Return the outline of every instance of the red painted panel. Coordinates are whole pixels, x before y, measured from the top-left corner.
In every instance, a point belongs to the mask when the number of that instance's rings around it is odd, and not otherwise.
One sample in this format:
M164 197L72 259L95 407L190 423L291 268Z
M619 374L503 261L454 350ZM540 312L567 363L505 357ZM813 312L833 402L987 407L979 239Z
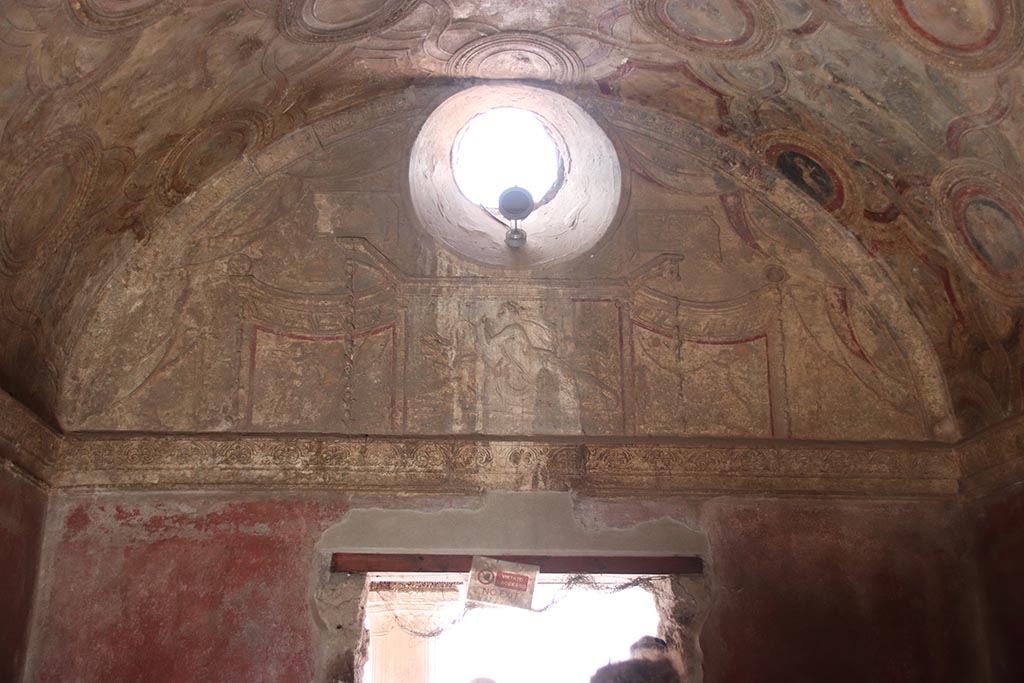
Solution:
M325 526L346 512L344 504L291 500L245 500L227 503L196 496L162 496L156 500L139 495L123 497L120 503L103 497L60 501L51 530L61 533L46 590L47 601L34 660L36 681L144 681L151 683L187 681L307 681L312 677L316 643L308 593L314 543Z
M31 603L38 565L46 504L46 494L32 483L5 467L0 466L0 681L13 681L18 680L25 658Z
M705 515L712 532L713 572L721 590L700 639L705 655L705 681L712 683L795 683L887 681L930 683L959 683L978 679L964 539L955 508L926 503L811 501L748 501L713 506Z

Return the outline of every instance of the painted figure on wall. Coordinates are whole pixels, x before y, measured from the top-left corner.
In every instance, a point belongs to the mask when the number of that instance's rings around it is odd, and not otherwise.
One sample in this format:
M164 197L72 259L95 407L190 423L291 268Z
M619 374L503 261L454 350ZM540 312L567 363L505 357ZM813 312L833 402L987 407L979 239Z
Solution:
M486 372L484 380L483 431L487 433L521 433L527 431L542 433L579 431L579 409L575 380L557 355L554 331L544 322L530 317L521 306L513 302L506 302L500 305L495 317L483 316L478 326L479 344Z
M808 195L828 210L835 210L842 202L842 189L836 177L820 162L802 151L794 149L783 149L779 153L774 162L776 169Z
M444 350L453 388L452 401L452 421L456 429L491 434L527 434L578 433L580 429L580 411L576 381L570 368L558 355L557 333L549 323L528 313L523 306L514 302L504 302L499 305L494 315L483 314L474 322L460 320L453 323L444 336L436 338Z

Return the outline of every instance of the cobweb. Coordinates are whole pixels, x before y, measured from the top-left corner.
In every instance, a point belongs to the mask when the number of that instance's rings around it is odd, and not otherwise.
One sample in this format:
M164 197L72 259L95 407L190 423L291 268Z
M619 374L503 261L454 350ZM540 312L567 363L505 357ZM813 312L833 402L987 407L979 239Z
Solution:
M513 609L465 600L465 583L461 581L372 581L369 589L386 608L397 627L411 636L428 639L435 638L463 621L475 609ZM638 588L650 593L657 603L659 597L668 596L665 576L634 576L610 582L607 575L601 575L599 579L590 574L569 574L557 582L548 575L538 579L538 594L550 593L539 589L557 586L553 596L527 611L534 613L544 613L559 604L574 591L582 590L610 594ZM406 597L411 593L440 593L450 601L447 610L440 610L426 619L421 615L410 615ZM453 615L450 607L455 604L461 605Z

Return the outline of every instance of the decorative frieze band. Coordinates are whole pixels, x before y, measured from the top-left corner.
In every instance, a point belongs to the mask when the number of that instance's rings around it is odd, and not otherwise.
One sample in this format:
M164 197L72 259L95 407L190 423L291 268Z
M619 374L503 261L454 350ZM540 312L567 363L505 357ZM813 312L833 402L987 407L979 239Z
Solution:
M353 438L232 435L228 436L77 436L66 437L53 484L63 488L166 488L231 487L337 488L352 492L408 494L469 494L492 490L570 490L593 495L759 493L894 496L951 495L957 492L958 467L953 450L943 447L910 449L894 447L819 445L598 444L428 438Z
M232 434L167 435L111 434L58 434L12 397L0 391L0 458L26 475L57 488L120 488L124 489L265 487L343 489L349 492L408 494L472 494L490 490L570 490L592 495L817 494L867 496L983 496L1024 480L1024 417L1017 417L955 446L915 444L892 445L680 440L672 443L636 442L581 442L438 437L368 437Z
M947 495L955 492L958 471L952 451L945 448L888 448L868 446L787 445L783 446L726 446L722 447L658 446L619 446L587 448L587 488L595 493L640 493L645 491L716 492L816 493L890 496L913 495Z

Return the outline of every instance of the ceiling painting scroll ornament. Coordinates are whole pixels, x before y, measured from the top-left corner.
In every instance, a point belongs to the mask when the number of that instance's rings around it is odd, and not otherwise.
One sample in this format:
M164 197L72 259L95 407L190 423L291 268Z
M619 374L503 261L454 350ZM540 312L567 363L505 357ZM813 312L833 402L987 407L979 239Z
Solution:
M88 31L97 33L108 34L118 33L140 29L154 23L178 10L182 4L182 0L137 0L126 2L114 0L65 0L65 7L75 22Z

